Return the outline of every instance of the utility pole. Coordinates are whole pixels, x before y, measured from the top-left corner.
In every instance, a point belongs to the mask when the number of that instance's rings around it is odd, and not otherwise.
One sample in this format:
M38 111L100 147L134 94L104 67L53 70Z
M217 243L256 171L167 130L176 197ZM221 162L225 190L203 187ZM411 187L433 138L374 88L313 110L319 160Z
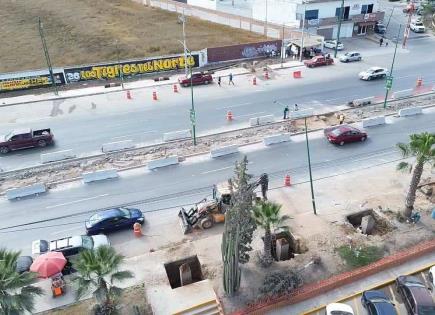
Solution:
M183 9L183 13L180 17L179 15L179 20L182 24L183 38L184 56L185 62L185 75L187 78L188 74L187 57L186 44L186 38L185 27L186 19L184 14L184 10Z
M282 37L281 54L281 69L283 66L284 58L285 54L284 43L284 35L285 29L284 24L283 22L282 29Z
M123 72L120 60L120 55L119 51L118 40L115 41L116 48L117 60L118 66L120 73L121 85L123 91L124 89L124 79Z
M386 109L388 94L392 86L393 76L393 70L396 54L401 28L402 25L400 23L396 40L394 53L390 70L389 75L387 78L386 83L386 92L384 100L383 108Z
M302 25L302 35L301 39L300 54L299 61L302 62L303 56L304 38L305 21L306 3L304 2L303 1L304 5L304 9Z
M51 61L50 59L48 50L43 30L43 25L40 17L39 16L38 21L39 31L44 52L49 72L50 77L52 82L53 89L56 96L58 95L58 89L55 80L52 67Z
M390 23L391 18L396 7L393 7L391 12L387 23L385 33L388 29L388 27Z
M265 16L266 14L265 21L265 37L267 37L268 25L268 0L266 0L265 4L266 2Z
M317 215L316 208L315 198L314 194L313 183L312 174L311 163L310 154L309 143L307 127L307 117L304 117L305 131L306 143L307 151L307 155L309 171L309 175L311 192L311 196L313 211L315 215Z
M408 5L408 20L405 28L403 41L402 45L402 49L406 47L407 40L409 36L410 32L410 25L415 6L414 2L413 2Z
M342 0L339 15L339 22L338 26L337 35L336 45L334 53L334 58L338 57L337 56L338 47L340 36L341 27L342 21L344 14L344 0Z

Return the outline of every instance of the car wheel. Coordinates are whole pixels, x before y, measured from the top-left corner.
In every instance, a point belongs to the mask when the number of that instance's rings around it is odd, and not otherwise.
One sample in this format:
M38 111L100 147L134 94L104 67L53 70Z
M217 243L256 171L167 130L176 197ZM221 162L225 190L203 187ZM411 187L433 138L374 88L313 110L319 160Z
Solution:
M10 151L8 147L2 146L4 147L0 147L0 152L1 154L5 154L9 152Z
M186 83L182 85L185 87L188 87L188 84Z
M207 81L204 81L204 84L207 85L209 84L209 81L205 80Z
M386 76L386 74L384 74L380 77L385 78Z
M360 57L359 56L358 61L361 61L363 59Z
M341 146L345 145L344 144L344 141L342 141L338 144Z
M44 140L39 140L37 143L38 147L45 147L47 144L48 143Z
M367 77L367 81L369 81L373 79L371 78L373 77L369 76Z
M365 136L361 137L360 141L361 140L363 143L366 139L366 138Z

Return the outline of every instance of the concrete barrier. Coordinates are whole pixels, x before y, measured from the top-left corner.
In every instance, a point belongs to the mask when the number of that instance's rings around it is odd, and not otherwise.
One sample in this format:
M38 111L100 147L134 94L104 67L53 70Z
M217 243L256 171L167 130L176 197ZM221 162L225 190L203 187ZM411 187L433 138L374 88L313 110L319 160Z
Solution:
M402 117L415 115L422 114L422 108L420 107L410 107L412 108L408 108L400 109L399 112L399 116Z
M188 130L183 130L165 133L163 135L163 141L170 141L184 139L191 138L191 130L187 129Z
M213 148L211 149L210 154L211 158L214 158L231 154L238 153L238 146L236 145L227 145L229 146L225 146Z
M92 172L90 172L82 173L83 182L86 183L103 180L109 179L118 178L119 176L116 169L107 169L103 170L99 170Z
M358 107L361 106L368 105L374 102L375 97L373 96L371 97L369 97L360 99L356 99L352 101L352 103L353 105Z
M395 99L405 97L412 96L413 94L413 89L407 89L405 90L397 91L392 94L392 97Z
M262 125L274 122L275 120L274 115L264 115L266 116L255 117L250 119L250 126L255 126Z
M289 114L289 118L291 119L295 119L300 118L309 117L314 115L314 110L311 108L307 108L309 109L303 109L295 111L290 111Z
M123 140L125 141L120 141L116 142L106 143L102 145L102 152L108 152L117 151L125 149L134 148L135 146L132 140Z
M46 188L44 184L40 183L36 184L35 184L23 187L8 189L6 192L6 196L8 200L11 200L23 197L34 195L38 195L42 193L46 192Z
M363 126L363 128L374 126L381 125L386 123L385 116L376 116L378 117L367 118L362 120Z
M178 164L179 162L178 156L174 155L176 156L171 156L163 158L152 160L147 163L147 168L150 170L158 168L167 166L174 165Z
M72 151L73 150L61 150L63 151L58 151L49 153L41 154L40 156L40 160L42 164L46 163L63 160L73 158L77 157L76 156Z
M263 140L264 145L268 146L274 144L290 141L290 133L285 133L283 134L279 134L265 137Z

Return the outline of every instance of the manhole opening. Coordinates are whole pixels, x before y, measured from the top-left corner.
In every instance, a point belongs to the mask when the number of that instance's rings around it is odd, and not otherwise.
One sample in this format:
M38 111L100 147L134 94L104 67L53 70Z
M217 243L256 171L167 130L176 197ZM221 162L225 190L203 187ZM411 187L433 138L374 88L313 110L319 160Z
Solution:
M392 228L390 224L375 211L372 209L368 209L351 214L346 217L349 223L351 223L353 227L361 232L361 233L369 235L383 235L389 232Z
M203 275L201 269L201 265L196 255L164 264L165 270L172 289L173 289L196 282L203 280Z
M272 255L275 261L280 261L289 260L295 257L295 254L301 254L307 251L306 245L302 242L302 240L291 233L287 231L281 231L272 235Z

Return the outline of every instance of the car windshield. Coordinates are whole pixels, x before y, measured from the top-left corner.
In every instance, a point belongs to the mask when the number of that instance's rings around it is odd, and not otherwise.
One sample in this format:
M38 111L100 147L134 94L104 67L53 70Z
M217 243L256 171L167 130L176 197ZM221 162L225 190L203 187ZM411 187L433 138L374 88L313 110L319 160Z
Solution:
M352 313L344 311L334 311L336 310L332 311L329 313L332 315L353 315Z
M87 249L93 249L93 245L94 246L92 237L88 236L82 236L82 246Z
M423 23L419 22L415 23L416 26L424 26Z
M331 133L332 135L337 136L338 136L342 133L339 128L332 130Z
M435 314L435 306L421 306L421 305L417 307L418 309L418 314L421 315L431 315Z
M122 216L128 218L130 218L130 211L126 208L119 208L119 212L120 211Z

